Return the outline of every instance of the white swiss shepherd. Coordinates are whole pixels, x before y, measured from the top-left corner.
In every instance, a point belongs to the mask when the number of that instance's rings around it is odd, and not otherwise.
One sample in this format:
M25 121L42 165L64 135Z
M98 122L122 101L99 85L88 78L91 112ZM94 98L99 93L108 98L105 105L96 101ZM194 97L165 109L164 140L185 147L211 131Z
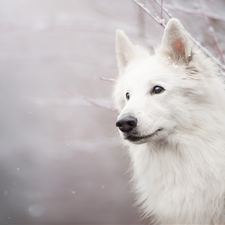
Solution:
M225 194L225 94L223 82L217 76L217 68L211 59L206 57L201 50L197 48L189 38L179 20L171 19L168 23L165 30L161 45L155 49L155 55L150 55L146 49L132 44L122 30L116 30L116 49L119 71L114 92L114 98L116 106L120 113L116 125L119 129L125 143L128 147L132 163L134 189L137 195L137 201L144 216L148 218L153 218L152 222L156 224L225 224L225 204L224 200Z

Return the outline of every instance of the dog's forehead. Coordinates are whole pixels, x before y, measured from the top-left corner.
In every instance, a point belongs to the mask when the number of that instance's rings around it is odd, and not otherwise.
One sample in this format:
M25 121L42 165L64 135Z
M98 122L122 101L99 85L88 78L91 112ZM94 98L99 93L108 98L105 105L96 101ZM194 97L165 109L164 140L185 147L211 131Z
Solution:
M127 81L131 81L135 83L153 83L161 81L166 82L170 80L172 78L167 75L171 72L169 68L164 64L166 63L160 63L160 62L157 58L153 57L149 57L149 58L137 60L131 63L130 64L127 68L125 72L125 78Z

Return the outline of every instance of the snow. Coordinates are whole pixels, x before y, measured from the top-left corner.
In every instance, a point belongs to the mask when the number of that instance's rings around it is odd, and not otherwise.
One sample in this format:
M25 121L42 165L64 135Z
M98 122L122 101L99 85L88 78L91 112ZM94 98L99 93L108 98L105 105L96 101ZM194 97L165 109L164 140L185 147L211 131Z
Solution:
M165 19L159 19L159 23L164 24L162 25L166 26L165 21Z
M35 205L30 206L29 210L29 214L34 217L39 217L43 215L45 211L44 207L42 205L38 204L33 204Z
M210 32L213 32L214 30L215 29L211 26L208 28Z
M173 66L176 70L178 67L180 66L178 66L174 63L173 62Z

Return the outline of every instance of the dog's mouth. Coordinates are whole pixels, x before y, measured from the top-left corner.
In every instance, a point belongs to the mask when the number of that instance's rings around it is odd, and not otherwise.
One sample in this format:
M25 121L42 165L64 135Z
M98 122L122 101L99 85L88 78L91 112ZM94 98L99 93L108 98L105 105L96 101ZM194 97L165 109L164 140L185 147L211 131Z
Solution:
M151 137L163 129L161 128L157 130L153 133L149 135L143 136L141 136L129 134L125 137L125 140L128 140L132 142L137 142L141 140L147 139Z

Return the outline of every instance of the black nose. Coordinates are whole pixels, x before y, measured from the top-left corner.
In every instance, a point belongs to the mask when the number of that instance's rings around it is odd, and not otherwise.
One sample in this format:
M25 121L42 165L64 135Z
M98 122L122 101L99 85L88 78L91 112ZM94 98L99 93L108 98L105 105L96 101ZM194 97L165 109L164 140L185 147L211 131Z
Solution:
M129 131L133 130L133 128L137 126L137 119L135 117L131 116L125 116L121 118L116 122L116 126L123 132L131 132Z

